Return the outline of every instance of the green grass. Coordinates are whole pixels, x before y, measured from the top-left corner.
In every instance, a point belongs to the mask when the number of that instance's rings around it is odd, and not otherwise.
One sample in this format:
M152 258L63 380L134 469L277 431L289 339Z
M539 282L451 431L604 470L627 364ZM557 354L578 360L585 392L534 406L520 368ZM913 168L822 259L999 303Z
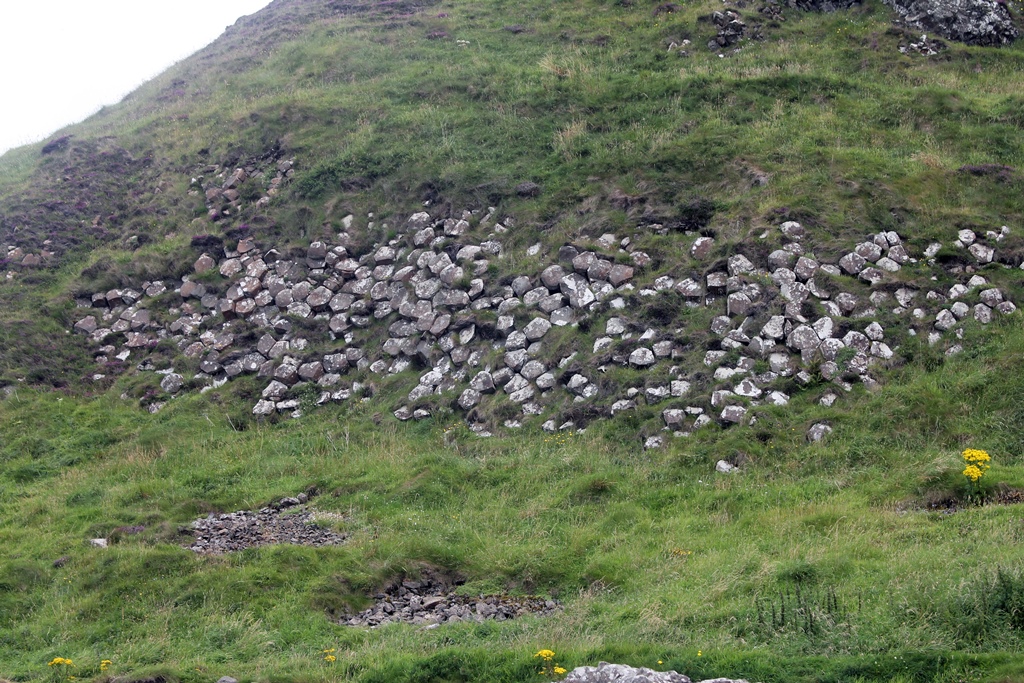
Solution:
M184 398L152 418L112 398L89 401L22 390L0 404L0 539L4 554L0 638L7 677L34 681L54 656L70 657L84 668L106 657L123 673L163 672L190 682L230 673L265 680L517 680L532 668L531 653L549 646L569 665L612 659L652 666L659 659L688 674L795 680L984 680L1022 671L1017 607L1023 562L1015 506L989 506L945 514L916 508L929 494L959 487L959 450L967 445L989 449L996 463L987 477L1004 485L1024 485L1019 452L1021 391L1008 368L1023 350L1024 334L1017 319L985 341L986 363L955 359L930 372L905 367L903 379L872 395L856 392L827 411L802 396L789 411L770 411L753 430L709 431L652 454L622 443L622 417L576 435L478 440L463 428L444 436L445 422L373 424L365 406L324 410L316 418L233 431L214 397ZM361 604L385 580L428 563L464 574L468 593L509 590L555 596L566 604L563 616L446 627L428 633L400 625L370 632L334 625L327 616ZM315 508L342 514L349 542L334 548L271 547L223 557L194 557L179 529L210 510L253 509L311 486L320 489ZM89 547L86 540L135 523L147 529L104 550ZM837 430L825 445L806 445L802 434L810 422L829 419ZM741 450L750 458L739 476L716 475L713 461ZM785 625L768 615L785 601L791 614ZM324 664L321 649L337 647L338 662Z

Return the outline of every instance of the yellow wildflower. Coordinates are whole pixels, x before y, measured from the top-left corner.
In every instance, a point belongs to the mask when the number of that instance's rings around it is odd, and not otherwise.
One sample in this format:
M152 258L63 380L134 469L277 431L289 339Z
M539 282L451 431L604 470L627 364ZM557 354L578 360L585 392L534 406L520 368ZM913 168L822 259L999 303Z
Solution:
M965 449L962 454L964 460L968 462L979 463L987 462L991 460L990 456L986 451L978 449Z
M986 451L978 449L965 449L961 454L966 465L962 474L973 483L977 483L985 474L990 467L988 462L992 459Z
M552 659L556 656L554 652L548 649L542 649L535 654L534 657L539 657L546 660Z
M566 673L567 673L567 669L564 668L559 666L555 666L553 670L556 675L562 675Z

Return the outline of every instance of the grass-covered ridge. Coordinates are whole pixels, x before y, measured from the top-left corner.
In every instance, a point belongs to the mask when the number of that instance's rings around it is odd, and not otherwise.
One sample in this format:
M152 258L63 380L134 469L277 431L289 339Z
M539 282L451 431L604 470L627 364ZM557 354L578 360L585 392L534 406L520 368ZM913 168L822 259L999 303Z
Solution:
M267 426L253 421L250 408L261 387L251 378L173 401L154 416L135 407L140 384L130 365L103 384L84 381L97 369L81 338L72 334L75 295L188 272L193 235L237 236L242 228L282 252L337 233L347 213L396 224L429 200L432 212L493 206L516 219L508 252L660 224L671 231L645 237L667 273L686 227L716 235L722 255L785 219L799 220L838 252L873 231L896 230L919 251L935 239L949 245L959 229L1011 231L986 275L1008 290L1023 256L1024 47L980 48L951 44L934 57L901 54L897 47L917 37L894 28L881 1L826 15L782 9L783 22L751 5L733 7L749 25L739 52L707 50L719 1L661 2L468 0L375 2L281 0L235 25L222 39L66 134L74 137L45 155L38 144L0 157L0 245L58 251L50 267L30 271L4 261L0 288L0 679L55 680L54 657L72 658L77 679L214 681L223 674L259 681L537 681L535 651L549 646L570 667L604 660L678 670L696 679L721 676L767 681L1024 681L1024 574L1017 489L1023 488L1024 398L1019 367L1024 345L1020 313L968 330L963 353L948 359L921 339L901 338L901 358L875 393L858 386L829 409L817 402L830 385L814 383L746 429L709 428L658 451L641 451L636 426L659 418L649 405L592 425L582 434L509 433L481 440L444 411L421 423L395 423L385 402L401 389L382 381L378 397ZM366 631L338 626L336 616L362 606L383 582L430 565L463 574L468 593L536 593L559 598L566 612L550 619ZM315 486L314 508L339 515L349 542L333 548L271 547L220 557L194 557L180 528L208 512L253 509ZM209 165L232 166L268 156L295 159L297 173L271 203L211 224L191 181ZM994 464L983 480L991 505L969 506L960 451L986 448ZM806 444L806 429L823 420L835 429L823 444ZM737 475L714 473L721 458L743 463ZM537 199L515 195L523 180L541 184ZM87 545L99 536L112 539L106 550Z
M879 3L826 15L789 12L777 23L749 8L739 10L760 40L747 39L737 53L709 51L703 44L714 34L709 3L692 3L662 14L646 3L589 2L507 6L452 2L409 14L332 11L328 3L274 3L266 13L239 23L223 39L75 130L80 137L112 135L138 159L152 159L173 179L206 162L231 163L281 146L298 158L301 173L292 198L312 211L305 229L348 209L409 209L427 195L455 202L514 203L513 187L532 179L546 188L542 200L530 204L529 213L569 234L591 222L574 216L579 203L617 188L642 199L671 223L685 201L705 196L719 204L718 227L769 220L780 207L839 232L865 222L912 229L956 222L982 226L1020 216L1019 192L1001 192L958 175L961 165L1020 164L1021 55L1018 48L989 50L952 44L936 58L901 55L896 48L909 37L890 28L891 14ZM171 232L192 220L187 201L170 207L167 198L153 202L151 228ZM294 211L279 206L270 217L295 222ZM692 39L686 58L668 46ZM751 185L751 173L768 174L768 186ZM593 221L622 221L614 212L600 211ZM311 16L287 21L283 16L305 8ZM521 34L503 29L512 23L526 29Z

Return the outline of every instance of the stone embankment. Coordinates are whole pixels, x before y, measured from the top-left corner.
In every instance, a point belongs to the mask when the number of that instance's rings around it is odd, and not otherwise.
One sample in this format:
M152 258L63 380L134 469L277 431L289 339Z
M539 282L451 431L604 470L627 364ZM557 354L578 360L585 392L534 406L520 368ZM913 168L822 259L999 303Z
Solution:
M315 241L288 256L250 237L219 253L202 253L185 279L143 282L139 287L98 292L78 303L93 310L77 319L75 329L95 345L97 362L132 361L138 370L158 372L163 396L149 402L151 411L190 387L205 390L242 375L256 375L266 382L252 413L261 418L281 413L297 417L311 405L367 398L377 377L408 375L406 400L390 408L398 420L427 418L441 405L461 411L478 434L534 423L547 431L584 428L589 420L647 406L659 406L666 434L684 435L712 422L734 426L754 422L758 405L786 405L792 392L819 379L834 384L820 399L829 404L855 383L877 384L873 370L897 358L900 341L918 334L952 354L958 352L966 324L985 325L1016 310L1005 291L991 285L982 272L1002 268L995 251L1009 229L979 234L963 229L953 245L958 258L935 261L943 245L935 242L918 254L896 231L869 234L830 260L819 255L833 238L785 221L760 237L771 249L755 244L727 250L710 236L678 236L685 249L672 264L659 263L635 245L640 236L609 235L552 249L537 242L515 258L522 266L498 276L509 253L504 241L516 225L491 211L436 218L423 211L408 218L390 240L360 250L350 232L353 216L333 242ZM168 340L200 371L187 375L149 361L153 348ZM646 447L661 446L664 436L647 436Z

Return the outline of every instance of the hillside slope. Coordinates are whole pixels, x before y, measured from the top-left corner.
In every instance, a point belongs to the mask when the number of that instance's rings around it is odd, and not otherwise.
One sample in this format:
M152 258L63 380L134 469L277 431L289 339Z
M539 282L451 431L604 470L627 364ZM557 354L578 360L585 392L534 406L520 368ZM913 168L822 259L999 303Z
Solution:
M0 543L0 674L17 681L51 676L127 680L214 680L224 674L263 680L514 680L537 675L533 653L550 646L567 666L612 660L708 677L772 680L1017 680L1024 578L1018 543L1024 396L1019 382L1024 294L1024 50L1013 42L1015 8L983 0L953 16L873 2L823 9L815 3L486 2L277 0L118 104L46 141L0 157ZM991 453L993 469L970 481L972 448Z

